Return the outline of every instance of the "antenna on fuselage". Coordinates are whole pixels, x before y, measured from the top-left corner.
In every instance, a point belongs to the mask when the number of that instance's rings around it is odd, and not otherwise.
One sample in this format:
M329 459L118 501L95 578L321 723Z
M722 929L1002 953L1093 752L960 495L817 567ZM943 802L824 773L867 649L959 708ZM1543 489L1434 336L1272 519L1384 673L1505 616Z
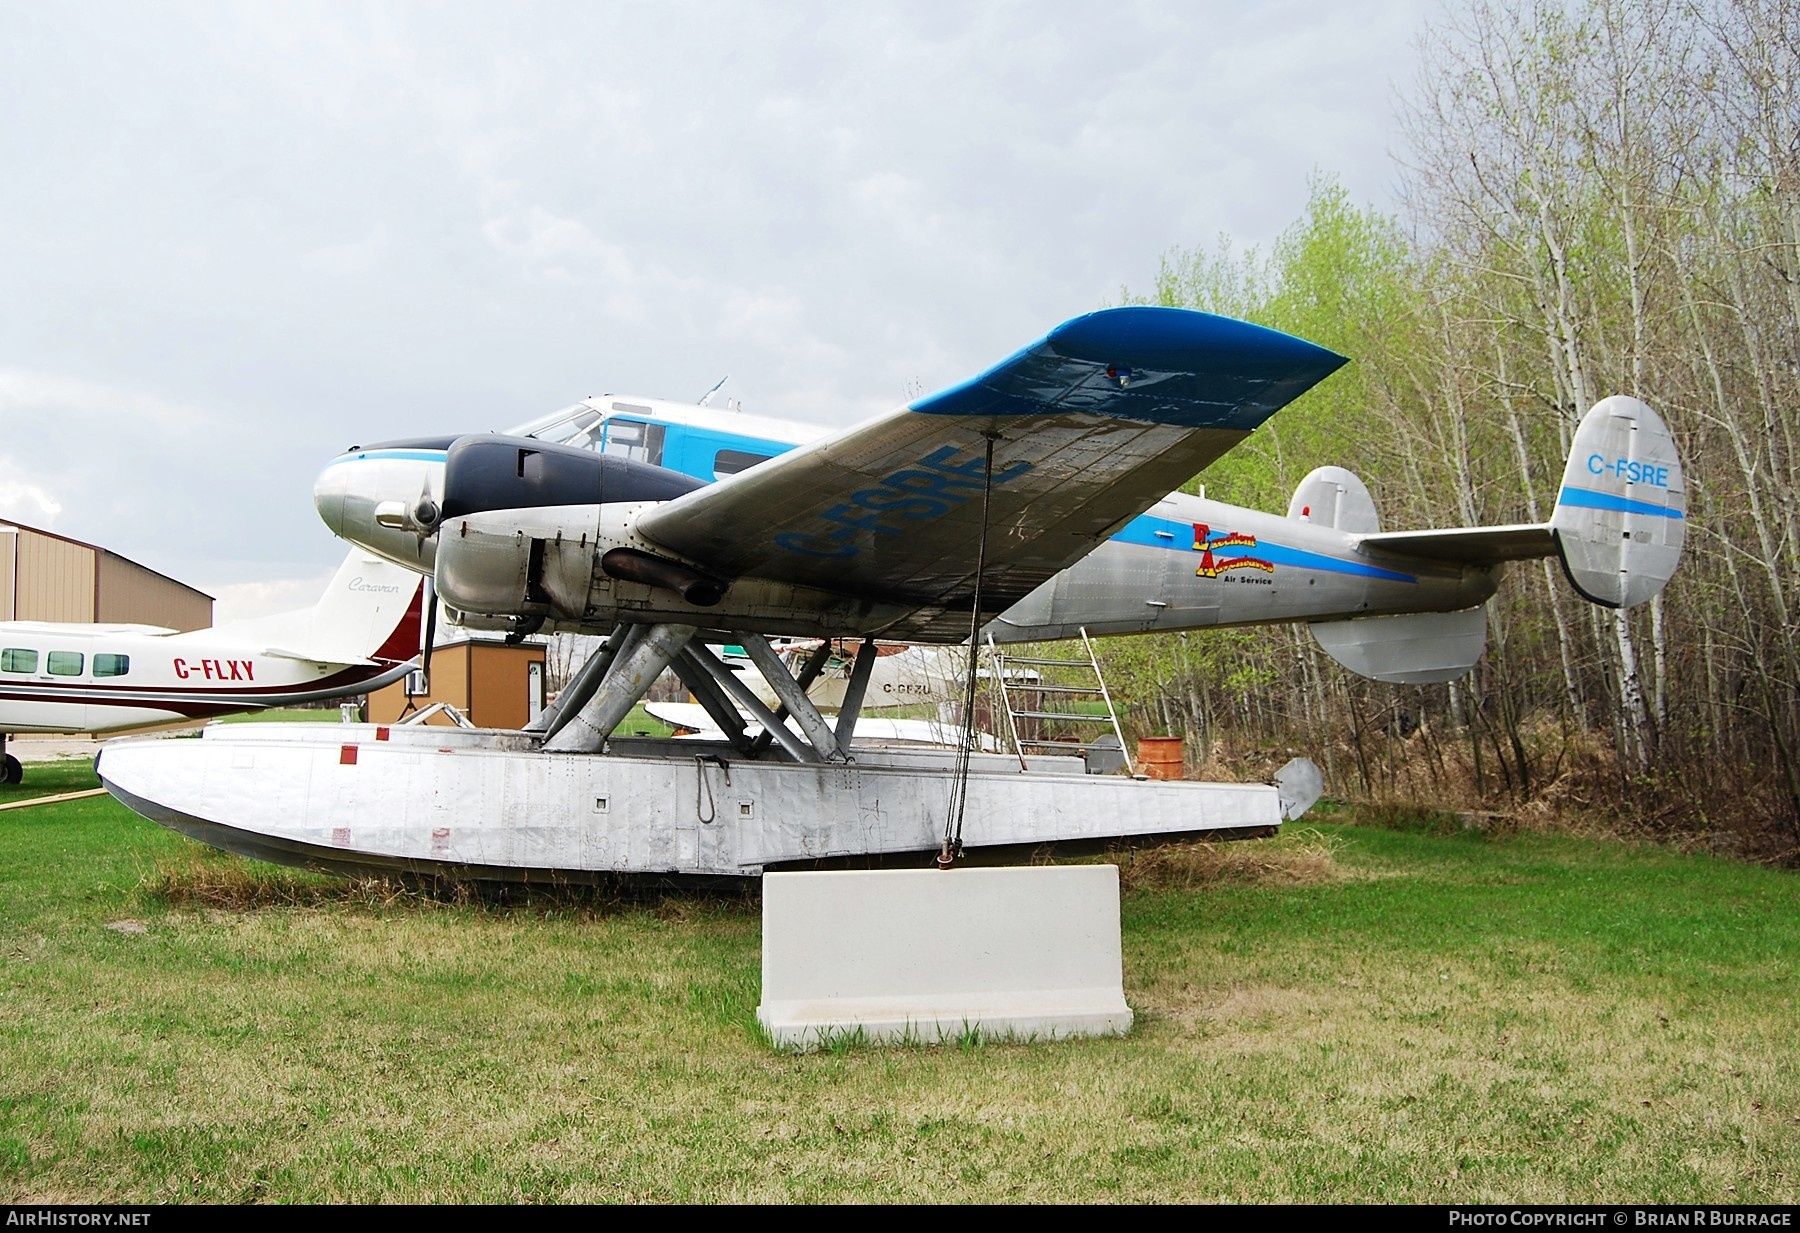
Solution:
M712 398L729 379L729 375L724 376L702 396L698 401L697 405L702 406L707 406Z

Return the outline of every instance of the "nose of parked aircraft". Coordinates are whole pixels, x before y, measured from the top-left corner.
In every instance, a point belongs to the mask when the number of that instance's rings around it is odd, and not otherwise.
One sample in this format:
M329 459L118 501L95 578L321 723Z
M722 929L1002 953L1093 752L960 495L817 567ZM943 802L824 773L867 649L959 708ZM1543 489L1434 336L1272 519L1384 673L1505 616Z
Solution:
M314 482L315 509L335 535L395 563L423 572L432 571L436 540L431 528L418 524L417 515L423 509L434 510L443 486L444 460L447 443L408 443L352 449L330 461Z
M345 497L348 478L348 467L336 465L344 460L340 457L320 473L314 483L314 500L315 508L322 520L333 533L343 538L349 538L343 518Z

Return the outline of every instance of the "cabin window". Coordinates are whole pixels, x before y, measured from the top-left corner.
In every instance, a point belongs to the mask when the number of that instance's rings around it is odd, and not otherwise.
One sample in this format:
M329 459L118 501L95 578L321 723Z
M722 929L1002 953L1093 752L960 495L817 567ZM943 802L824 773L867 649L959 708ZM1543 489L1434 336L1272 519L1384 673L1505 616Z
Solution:
M47 669L50 675L69 676L78 676L82 674L84 663L84 655L78 652L60 651L50 651L47 657Z
M97 678L122 676L128 674L130 663L129 656L120 654L96 653L93 658L93 675Z
M738 473L762 462L769 460L773 455L730 449L721 449L716 453L713 470L716 476L720 478Z
M37 670L38 652L32 649L16 648L0 649L0 671L20 673L31 673Z

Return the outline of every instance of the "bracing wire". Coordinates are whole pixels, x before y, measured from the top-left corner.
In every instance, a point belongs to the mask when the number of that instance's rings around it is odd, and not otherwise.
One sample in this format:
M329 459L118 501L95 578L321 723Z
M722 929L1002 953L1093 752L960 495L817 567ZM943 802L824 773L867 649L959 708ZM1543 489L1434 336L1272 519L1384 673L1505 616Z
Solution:
M977 657L979 646L986 550L990 527L990 505L996 433L986 435L980 533L972 602L962 709L962 733L953 768L950 799L945 824L943 844L937 859L940 868L948 869L963 852L962 834L971 757L975 746L975 701L977 690Z

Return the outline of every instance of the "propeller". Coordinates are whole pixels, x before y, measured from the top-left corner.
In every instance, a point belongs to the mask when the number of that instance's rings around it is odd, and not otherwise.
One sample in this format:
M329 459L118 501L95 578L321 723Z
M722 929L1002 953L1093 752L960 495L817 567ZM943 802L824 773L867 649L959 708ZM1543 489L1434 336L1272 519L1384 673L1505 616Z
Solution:
M421 672L427 694L430 689L430 669L439 606L433 576L426 574L423 581L425 612L420 650Z
M420 493L410 512L413 527L421 540L435 533L442 514L441 505L434 499L428 474L422 481Z

